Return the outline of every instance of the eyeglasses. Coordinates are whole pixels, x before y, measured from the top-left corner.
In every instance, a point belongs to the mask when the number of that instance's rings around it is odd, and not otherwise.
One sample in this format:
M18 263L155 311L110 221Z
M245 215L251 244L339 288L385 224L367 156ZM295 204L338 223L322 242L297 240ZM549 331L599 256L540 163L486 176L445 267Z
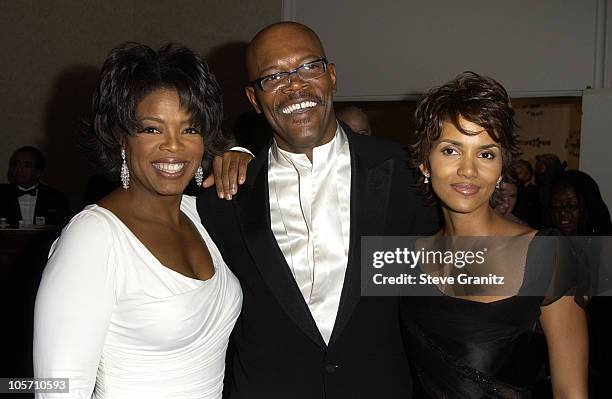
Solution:
M257 85L261 90L270 92L286 88L291 84L291 80L290 76L295 73L303 80L312 80L320 77L326 72L328 63L327 58L323 58L306 63L292 70L284 72L280 72L257 79L250 82L251 85Z

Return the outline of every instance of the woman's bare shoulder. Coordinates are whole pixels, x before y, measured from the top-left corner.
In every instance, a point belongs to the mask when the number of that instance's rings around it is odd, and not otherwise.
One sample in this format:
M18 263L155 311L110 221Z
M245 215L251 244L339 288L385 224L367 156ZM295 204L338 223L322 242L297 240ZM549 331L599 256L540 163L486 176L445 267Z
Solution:
M525 237L533 237L537 234L537 230L525 225L517 223L511 220L504 217L500 217L497 221L498 226L497 229L500 233L496 235L504 236Z

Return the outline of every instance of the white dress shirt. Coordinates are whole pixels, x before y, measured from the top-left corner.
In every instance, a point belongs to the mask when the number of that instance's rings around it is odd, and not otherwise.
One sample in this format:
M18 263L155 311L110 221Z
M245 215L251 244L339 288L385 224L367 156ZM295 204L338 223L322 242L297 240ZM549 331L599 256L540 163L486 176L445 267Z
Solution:
M344 132L338 124L335 136L329 143L313 148L312 163L306 155L293 153L279 149L274 140L269 152L269 167L268 172L271 224L273 233L325 342L328 343L334 326L342 291L348 258L350 227L350 194L351 170L349 144Z
M30 195L28 194L19 196L18 199L21 215L21 219L23 223L29 225L34 224L34 216L38 191L38 189L36 195ZM19 186L17 188L25 191L37 188L38 184L35 185L28 188L26 188Z

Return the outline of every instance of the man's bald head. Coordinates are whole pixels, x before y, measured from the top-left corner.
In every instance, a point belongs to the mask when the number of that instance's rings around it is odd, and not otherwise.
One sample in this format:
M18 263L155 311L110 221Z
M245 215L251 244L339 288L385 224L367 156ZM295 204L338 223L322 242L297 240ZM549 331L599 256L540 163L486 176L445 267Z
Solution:
M366 135L371 135L371 129L370 122L368 117L361 108L351 105L340 108L336 112L337 118L346 124L356 133Z
M301 24L293 22L281 22L266 27L255 36L247 48L246 63L250 81L270 77L272 83L275 79L279 86L265 88L259 83L251 83L245 87L245 93L256 111L264 114L274 133L275 141L281 149L295 153L302 153L311 158L313 148L331 141L335 135L337 125L333 108L333 96L336 86L336 77L334 64L327 62L321 41L311 29Z
M300 23L289 21L285 21L272 24L259 31L253 38L249 44L246 51L246 65L250 80L258 78L257 74L261 68L261 61L258 57L258 52L262 47L279 46L285 46L294 41L308 41L320 51L321 57L325 57L325 53L321 41L316 33L310 28Z

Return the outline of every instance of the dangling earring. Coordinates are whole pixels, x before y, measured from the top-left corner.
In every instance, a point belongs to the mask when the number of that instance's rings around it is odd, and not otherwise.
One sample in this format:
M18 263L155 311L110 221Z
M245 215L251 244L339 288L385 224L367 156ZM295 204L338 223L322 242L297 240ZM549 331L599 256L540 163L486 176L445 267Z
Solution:
M429 177L430 177L429 173L424 173L425 178L424 180L424 184L428 184L429 182Z
M501 184L502 178L501 176L500 176L497 181L495 188L499 190L501 187L500 182Z
M127 190L129 187L130 173L127 165L126 158L126 154L125 149L122 148L121 153L122 163L120 171L120 176L122 184L123 189Z
M204 175L202 166L200 165L197 170L195 174L194 178L198 187L201 187L203 182Z

